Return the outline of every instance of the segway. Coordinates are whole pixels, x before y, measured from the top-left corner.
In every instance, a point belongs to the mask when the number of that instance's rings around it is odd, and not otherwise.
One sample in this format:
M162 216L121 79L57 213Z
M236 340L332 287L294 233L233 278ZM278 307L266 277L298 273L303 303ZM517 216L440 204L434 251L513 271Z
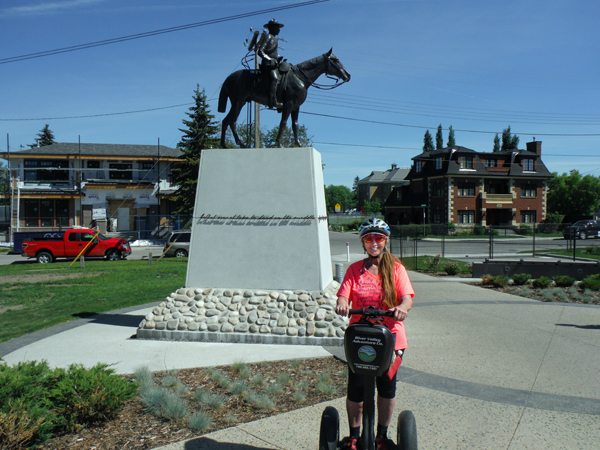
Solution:
M349 310L349 315L362 315L361 320L349 326L345 331L344 340L345 353L349 368L354 373L365 376L363 412L361 442L362 450L375 450L375 384L376 377L383 375L391 369L395 372L401 362L401 357L396 355L394 350L395 344L394 336L388 328L382 324L383 316L393 316L393 312L369 308L367 309L353 309ZM321 419L319 443L319 450L336 450L340 447L339 434L339 413L334 407L329 406L324 411ZM398 418L397 435L397 449L402 450L418 450L416 421L412 412L406 410L401 412Z

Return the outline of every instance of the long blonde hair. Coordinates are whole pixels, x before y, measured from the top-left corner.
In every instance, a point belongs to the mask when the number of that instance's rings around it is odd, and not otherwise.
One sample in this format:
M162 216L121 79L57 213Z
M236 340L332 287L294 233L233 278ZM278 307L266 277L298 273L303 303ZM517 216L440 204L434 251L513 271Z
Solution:
M400 263L400 260L389 252L386 247L383 252L379 266L379 270L381 275L381 283L384 296L384 304L391 308L397 305L397 298L395 274L395 266L396 262Z

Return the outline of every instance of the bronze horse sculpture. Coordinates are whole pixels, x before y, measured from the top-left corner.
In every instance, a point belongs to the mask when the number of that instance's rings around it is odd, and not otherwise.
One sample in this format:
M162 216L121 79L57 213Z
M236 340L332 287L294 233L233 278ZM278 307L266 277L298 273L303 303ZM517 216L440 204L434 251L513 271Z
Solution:
M292 65L279 82L277 91L278 109L281 113L281 119L276 143L277 147L281 147L281 137L290 114L292 118L292 127L295 145L300 146L298 138L298 123L299 109L305 100L308 88L323 74L339 78L344 82L350 81L350 75L336 56L330 51L324 54L296 65ZM231 109L222 122L221 147L225 149L225 136L227 128L230 127L237 146L243 147L236 130L237 119L245 103L252 101L264 105L268 105L268 80L263 79L258 71L252 70L239 70L228 76L222 86L219 98L218 111L222 113L226 112L227 98L231 103Z

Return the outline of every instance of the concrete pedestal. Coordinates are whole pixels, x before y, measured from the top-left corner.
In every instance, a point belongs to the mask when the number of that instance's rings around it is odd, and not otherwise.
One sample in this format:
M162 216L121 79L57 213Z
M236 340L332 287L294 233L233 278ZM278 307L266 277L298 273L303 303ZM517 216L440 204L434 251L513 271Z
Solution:
M320 154L314 148L294 148L290 149L223 149L202 151L186 282L186 287L220 287L260 289L322 290L333 280L321 160Z

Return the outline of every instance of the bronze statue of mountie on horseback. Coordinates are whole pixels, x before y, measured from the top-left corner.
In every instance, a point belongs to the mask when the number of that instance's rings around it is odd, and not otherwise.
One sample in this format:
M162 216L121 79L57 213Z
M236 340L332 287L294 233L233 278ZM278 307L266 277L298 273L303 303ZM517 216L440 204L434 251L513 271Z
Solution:
M258 39L258 32L255 33L249 46L249 51L254 50L261 59L259 70L239 70L228 76L222 86L219 98L218 111L222 113L226 112L227 98L231 103L231 109L222 122L221 146L225 149L225 135L228 127L230 127L237 146L244 147L237 134L236 123L241 110L246 103L252 101L275 109L282 114L276 144L281 148L281 136L291 114L295 146L300 146L298 138L298 123L299 109L306 98L308 88L323 74L340 79L344 82L350 81L350 75L336 56L330 51L324 54L296 65L289 64L278 55L278 43L277 36L284 25L273 19L263 26L267 29ZM335 85L329 88L339 86L339 79Z

